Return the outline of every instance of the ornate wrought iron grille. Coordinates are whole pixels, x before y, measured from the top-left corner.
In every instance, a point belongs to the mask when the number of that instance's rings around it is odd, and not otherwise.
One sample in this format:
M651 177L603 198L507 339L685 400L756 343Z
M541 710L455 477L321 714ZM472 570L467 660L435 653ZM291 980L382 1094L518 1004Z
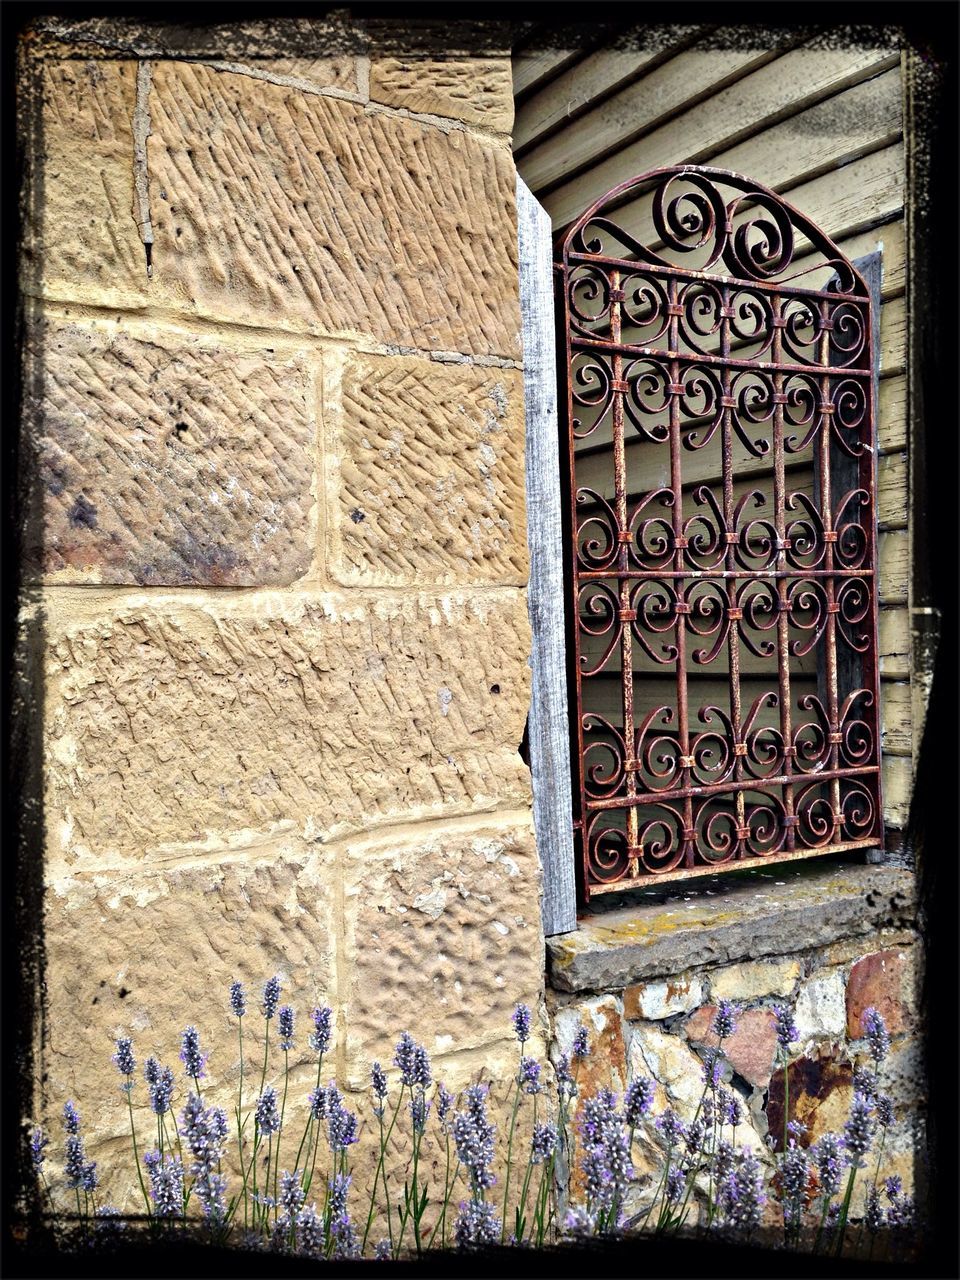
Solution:
M878 708L875 476L875 379L871 356L874 319L866 281L823 233L776 194L745 177L714 169L684 167L653 171L614 188L564 232L557 253L558 312L566 348L566 426L569 438L572 584L569 627L574 637L579 810L575 815L583 896L627 887L650 875L686 876L879 844L882 840Z

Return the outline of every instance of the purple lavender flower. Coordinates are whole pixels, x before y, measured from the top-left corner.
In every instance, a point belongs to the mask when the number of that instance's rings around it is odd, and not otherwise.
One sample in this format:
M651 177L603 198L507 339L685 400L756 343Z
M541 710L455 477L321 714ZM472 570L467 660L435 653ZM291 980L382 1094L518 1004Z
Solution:
M240 981L236 980L232 982L230 990L230 1004L232 1013L240 1019L246 1014L246 1000L243 986Z
M557 1145L557 1132L554 1125L537 1123L534 1127L531 1143L531 1163L535 1165L543 1163L553 1155Z
M678 1203L683 1194L685 1183L685 1175L679 1167L674 1167L669 1170L667 1177L665 1192L667 1202L673 1204Z
M721 1090L718 1096L721 1122L735 1128L742 1122L741 1104L735 1094L726 1090Z
M195 1079L205 1077L205 1065L208 1055L201 1053L199 1041L199 1034L195 1026L188 1026L181 1035L181 1044L180 1059L183 1063L187 1075Z
M68 1132L65 1142L65 1158L64 1171L68 1188L73 1189L80 1188L83 1184L86 1161L86 1157L83 1140L77 1133Z
M841 1210L841 1206L839 1202L834 1202L829 1205L826 1217L826 1227L831 1230L836 1227L839 1221Z
M428 1114L432 1104L426 1100L422 1089L417 1089L408 1105L411 1113L413 1130L418 1135L422 1135L425 1130Z
M817 1165L821 1194L827 1199L839 1191L842 1179L841 1153L843 1144L838 1135L830 1132L823 1134L812 1150Z
M89 1162L85 1164L82 1174L80 1185L81 1189L87 1192L93 1192L98 1187L99 1183L98 1175L96 1173L97 1162Z
M38 1171L42 1168L45 1160L44 1150L49 1144L49 1139L45 1136L41 1127L37 1126L33 1129L30 1141L31 1160L33 1168Z
M269 1137L279 1131L281 1123L277 1103L277 1092L273 1086L267 1086L257 1101L255 1108L255 1126L262 1137Z
M787 1151L782 1156L780 1162L781 1185L784 1201L802 1201L806 1189L809 1170L809 1161L806 1151L790 1139Z
M339 1218L346 1212L348 1193L352 1179L350 1175L337 1174L333 1178L328 1180L328 1207L332 1218Z
M653 1104L655 1088L653 1080L645 1077L638 1077L629 1084L626 1090L624 1098L624 1111L626 1123L632 1128L636 1127L644 1116L648 1114Z
M579 1060L585 1059L590 1053L587 1028L581 1024L578 1028L573 1039L572 1052L572 1057Z
M483 1201L461 1201L454 1231L457 1248L466 1249L499 1243L502 1227L500 1218L496 1216L493 1206Z
M706 1127L703 1121L698 1119L691 1122L687 1127L685 1138L685 1144L688 1154L693 1156L702 1152L706 1136Z
M885 1179L884 1185L884 1189L887 1199L891 1202L897 1199L901 1195L902 1189L902 1178L898 1175L891 1175Z
M439 1123L443 1125L455 1101L454 1096L451 1092L447 1090L443 1082L438 1083L437 1098L437 1108L436 1113Z
M914 1217L914 1204L912 1196L896 1197L890 1204L887 1213L887 1221L890 1227L899 1232L905 1231L913 1225Z
M883 1017L876 1008L871 1006L864 1011L861 1021L862 1030L868 1041L871 1054L877 1067L885 1058L890 1048L890 1040Z
M721 1189L721 1201L726 1219L733 1227L748 1231L759 1225L766 1200L763 1190L762 1171L757 1157L744 1146L736 1155L734 1167L727 1176Z
M315 1207L311 1205L303 1208L298 1215L296 1225L297 1251L309 1257L317 1257L322 1252L324 1245L324 1232L322 1219L317 1213Z
M702 1080L709 1090L714 1091L718 1088L722 1079L722 1061L718 1052L712 1049L707 1049L701 1069Z
M595 1093L584 1100L579 1125L583 1142L590 1145L595 1145L602 1142L605 1131L610 1124L615 1122L617 1095L607 1088L601 1086Z
M345 1213L337 1217L333 1217L330 1224L333 1247L331 1257L336 1260L359 1258L360 1248L356 1238L350 1217Z
M731 1000L722 999L718 1002L712 1025L712 1031L721 1040L728 1038L736 1031L738 1008Z
M281 1050L286 1052L293 1048L295 1014L292 1006L284 1005L279 1008L278 1015L278 1026Z
M308 1102L313 1119L318 1121L324 1119L326 1115L327 1099L326 1088L322 1087L310 1091L308 1098Z
M848 1165L858 1168L864 1167L864 1156L869 1152L874 1129L868 1101L861 1094L854 1094L847 1123L844 1128L844 1145L847 1153L846 1160Z
M718 1142L713 1161L713 1174L715 1183L719 1189L722 1185L724 1180L734 1167L735 1157L735 1151L733 1145L722 1139Z
M895 1114L892 1100L886 1094L878 1094L875 1099L874 1103L876 1123L883 1128L888 1128L895 1123Z
M605 1164L603 1147L598 1144L586 1148L582 1155L581 1168L583 1174L588 1207L598 1212L608 1208L613 1199L613 1179L612 1174Z
M413 1050L412 1074L413 1078L413 1083L423 1089L428 1088L432 1082L432 1078L429 1057L424 1047L419 1044L415 1044Z
M570 1060L567 1054L560 1054L555 1069L558 1101L562 1105L566 1099L571 1099L577 1093L577 1087L570 1070Z
M222 1158L228 1127L226 1113L220 1108L204 1108L200 1097L191 1092L181 1115L181 1127L193 1160L190 1170L194 1180L193 1189L207 1219L216 1223L224 1222L226 1213L226 1178L216 1171Z
M672 1108L668 1108L655 1119L654 1126L656 1130L669 1146L673 1146L684 1136L685 1127L676 1112Z
M326 1053L330 1046L332 1035L332 1020L333 1012L330 1007L314 1008L312 1016L314 1024L314 1029L309 1038L309 1045L319 1055Z
M465 1094L466 1110L455 1113L452 1124L452 1132L459 1159L469 1173L475 1193L493 1185L495 1180L490 1168L493 1159L495 1127L489 1122L486 1112L487 1085L474 1084L467 1087Z
M80 1116L72 1100L68 1100L64 1105L63 1110L63 1122L66 1133L70 1135L75 1135L79 1133L80 1123Z
M867 1101L872 1102L878 1094L878 1083L876 1074L860 1064L855 1064L852 1081L854 1092L863 1096Z
M171 1068L158 1066L155 1075L155 1080L149 1085L151 1110L160 1117L170 1110L174 1085L174 1074ZM153 1063L153 1059L147 1061Z
M513 1013L511 1021L518 1040L522 1047L530 1037L531 1021L531 1010L524 1004L518 1003Z
M144 1078L148 1086L151 1088L156 1085L160 1077L160 1065L157 1059L151 1055L146 1060L144 1064Z
M179 1217L183 1216L183 1167L179 1158L168 1154L161 1159L159 1151L145 1153L144 1162L148 1170L151 1187L151 1197L154 1202L156 1216L160 1218Z
M374 1259L382 1261L390 1260L392 1257L390 1242L388 1239L382 1239L375 1245L374 1252Z
M125 1082L122 1087L128 1093L132 1088L132 1078L136 1069L136 1064L133 1053L131 1037L116 1037L116 1052L112 1058L122 1076L126 1077Z
M868 1231L875 1234L882 1229L885 1217L881 1203L879 1193L875 1187L870 1187L867 1193L864 1223Z
M280 1176L280 1189L279 1202L286 1214L295 1219L299 1213L305 1201L305 1193L302 1186L300 1169L290 1172L283 1170Z
M330 1100L328 1095L328 1138L332 1152L341 1152L358 1141L358 1127L356 1115L348 1110L338 1103L335 1108L330 1108Z
M385 1111L385 1100L388 1088L385 1074L379 1061L375 1061L372 1065L371 1072L371 1083L374 1094L377 1100L377 1104L374 1108L374 1115L382 1118Z
M275 975L266 981L263 988L261 1010L265 1018L269 1021L276 1012L281 990L281 980L279 975Z
M394 1058L394 1064L400 1071L402 1084L411 1087L415 1084L415 1051L418 1046L409 1032L403 1030L396 1046Z
M798 1140L807 1132L807 1125L803 1122L797 1119L792 1119L786 1125L788 1136Z
M578 1205L570 1208L567 1213L564 1223L565 1232L577 1236L588 1236L593 1235L596 1224L596 1215L589 1212L585 1206Z
M541 1070L540 1064L532 1057L521 1057L518 1075L518 1083L523 1092L532 1095L542 1093L542 1086L540 1082Z
M785 1050L793 1043L799 1040L799 1033L794 1022L793 1012L786 1003L775 1006L776 1024L776 1035L778 1044Z

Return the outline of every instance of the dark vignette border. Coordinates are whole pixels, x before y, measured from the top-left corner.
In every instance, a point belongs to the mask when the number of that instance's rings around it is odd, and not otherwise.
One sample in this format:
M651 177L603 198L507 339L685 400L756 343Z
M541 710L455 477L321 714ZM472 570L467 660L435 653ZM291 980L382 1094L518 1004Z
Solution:
M786 0L774 9L692 2L656 13L659 22L742 23L743 44L766 44L773 27L813 34L829 47L900 30L923 68L913 106L920 162L914 175L911 393L914 429L924 433L912 480L914 509L926 515L915 531L914 582L922 603L940 611L940 638L908 837L918 852L927 955L926 1007L930 1111L929 1225L923 1257L897 1272L874 1263L869 1269L844 1261L843 1275L958 1275L958 1021L958 875L956 797L960 792L957 746L957 492L959 483L957 442L957 227L958 7L948 1L816 0L801 5ZM17 636L22 529L32 516L29 484L31 439L17 429L24 390L20 361L23 302L17 293L24 168L38 125L27 103L18 131L16 73L18 33L38 16L129 18L182 31L214 24L322 16L337 6L293 2L168 3L7 0L2 9L2 135L6 194L2 243L5 431L2 440L3 703L6 755L2 872L4 1108L0 1109L0 1155L3 1191L1 1244L8 1275L307 1275L301 1261L188 1247L131 1251L113 1259L27 1254L19 1247L17 1223L33 1210L27 1141L36 1031L43 999L41 742L40 737L42 618L38 617ZM352 4L350 14L386 44L442 54L454 42L478 50L514 46L532 50L576 44L622 46L626 28L643 16L635 6L614 2L598 13L551 4ZM521 1271L564 1275L642 1267L645 1276L715 1274L748 1276L831 1274L821 1259L693 1242L645 1242L641 1251L623 1244L526 1256ZM458 1274L517 1274L516 1253L457 1259ZM449 1258L392 1266L407 1274L449 1274ZM332 1266L348 1273L376 1264Z

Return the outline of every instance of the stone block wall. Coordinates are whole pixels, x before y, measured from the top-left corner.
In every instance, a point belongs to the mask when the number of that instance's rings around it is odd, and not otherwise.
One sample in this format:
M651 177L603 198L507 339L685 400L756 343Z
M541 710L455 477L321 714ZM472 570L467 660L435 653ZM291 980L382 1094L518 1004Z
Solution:
M435 60L377 47L359 24L307 21L185 33L112 20L50 21L33 28L21 47L20 98L28 174L23 272L26 336L24 448L29 496L23 617L44 677L34 712L43 722L44 991L36 1120L55 1116L69 1096L82 1107L90 1154L107 1176L127 1123L110 1054L116 1033L174 1064L183 1025L196 1022L210 1048L210 1097L229 1103L238 1065L226 994L235 977L252 993L275 971L302 1017L319 1002L336 1009L335 1074L349 1090L365 1089L372 1057L387 1061L404 1026L423 1041L453 1085L479 1064L506 1078L514 1060L508 1016L517 999L539 1008L543 987L540 873L531 823L529 773L518 752L530 699L522 391L510 67L507 52Z
M643 1076L655 1081L654 1109L637 1132L635 1210L648 1204L663 1168L663 1149L652 1126L655 1116L669 1105L687 1122L694 1120L704 1088L703 1067L706 1050L719 1044L711 1028L719 999L732 1000L738 1007L736 1031L722 1045L725 1084L740 1100L742 1118L736 1143L753 1148L772 1174L774 1152L782 1150L785 1115L807 1126L799 1142L808 1147L828 1130L842 1135L853 1094L853 1066L871 1064L860 1018L871 1005L881 1011L891 1035L891 1049L879 1075L882 1089L893 1101L896 1120L884 1139L882 1175L899 1174L906 1190L923 1202L927 1105L920 1005L924 949L916 927L911 875L891 868L810 864L699 887L651 892L654 902L595 912L576 935L550 940L549 1006L554 1034L552 1053L569 1052L578 1024L587 1026L594 1051L581 1065L581 1093L604 1085L621 1095L630 1081ZM785 1063L778 1053L774 1012L779 1004L790 1007L799 1036ZM855 1185L851 1211L858 1217L876 1165L876 1141L866 1177ZM769 1224L779 1226L779 1207L768 1203Z

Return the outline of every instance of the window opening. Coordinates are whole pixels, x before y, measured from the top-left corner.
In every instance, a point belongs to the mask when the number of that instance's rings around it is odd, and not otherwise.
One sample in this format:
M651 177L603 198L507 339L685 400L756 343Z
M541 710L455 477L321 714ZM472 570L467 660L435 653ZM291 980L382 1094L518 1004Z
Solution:
M574 817L581 897L625 887L651 876L689 876L882 843L876 576L875 376L872 359L873 307L865 278L817 227L773 192L748 178L716 169L682 167L651 171L609 191L561 235L555 273L565 364L560 409L569 449L569 618L575 669L571 683L579 789Z

